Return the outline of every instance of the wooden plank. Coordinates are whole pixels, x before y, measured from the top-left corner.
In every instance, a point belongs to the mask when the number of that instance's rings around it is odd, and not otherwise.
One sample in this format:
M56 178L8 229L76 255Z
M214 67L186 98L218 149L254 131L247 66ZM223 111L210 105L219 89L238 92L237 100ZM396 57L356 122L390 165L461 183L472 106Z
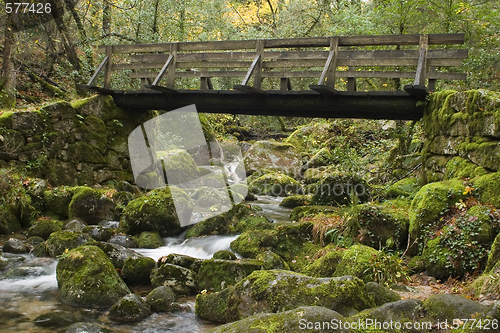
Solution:
M291 82L290 78L286 77L282 77L281 79L280 77L280 90L292 90Z
M326 85L331 88L334 88L335 84L335 74L337 65L338 49L339 38L337 37L332 37L330 40L330 51L334 51L334 57L331 64L330 65L327 74L327 78Z
M177 43L173 43L171 44L170 45L170 54L173 58L171 63L168 67L167 80L167 84L166 86L171 89L175 89L176 66L177 56L178 45Z
M200 80L200 89L203 90L213 90L213 85L210 77L201 77Z
M336 64L335 51L330 51L329 56L325 64L319 79L318 85L324 85L325 82L328 75L328 73L335 59L335 62Z
M246 86L248 83L253 74L253 73L256 68L259 61L260 59L261 61L261 56L259 53L255 58L245 76L242 82L242 85Z
M418 86L416 85L405 85L404 88L405 91L412 96L419 97L419 98L424 97L429 94L429 92L427 88L423 85Z
M389 45L419 45L419 35L414 34L412 35L381 35L359 36L343 36L339 37L339 46L366 46ZM218 41L196 42L187 42L179 43L178 51L184 51L224 50L255 49L257 44L257 40L241 40L237 41ZM266 48L286 48L309 47L328 47L330 43L330 37L314 37L312 38L270 39L265 41ZM115 45L114 53L156 52L165 52L169 51L171 43L163 43L161 44L145 44L123 45ZM429 34L429 45L440 45L463 44L465 39L463 34ZM99 54L106 52L103 47L99 45L98 50Z
M235 90L240 91L245 93L256 94L265 94L265 91L255 87L246 85L236 85L232 88Z
M352 66L348 68L348 69L347 73L351 75L346 78L348 78L347 87L347 91L356 91L356 79L353 75L356 71L355 67Z
M263 59L262 55L264 51L265 43L262 39L257 42L256 48L256 52L259 56L259 58L257 64L255 68L255 73L253 87L259 89L261 88L262 78L262 69Z
M325 85L309 85L310 89L317 92L321 94L331 95L332 94L336 94L339 92L332 87Z
M92 86L97 77L100 73L104 67L106 65L109 58L110 57L106 56L103 61L99 66L89 81L87 85L90 86Z
M427 55L428 39L428 35L426 34L422 34L420 40L419 52L420 52L417 68L416 73L414 86L425 86L425 75L427 68Z
M158 91L169 94L177 93L177 90L162 86L156 85L146 85L145 87L152 90Z
M105 66L104 81L104 88L108 89L111 88L111 78L113 62L113 46L107 46L106 49L105 54L108 59L108 60Z
M169 57L155 79L152 85L158 85L160 81L164 75L166 71L173 61L174 60L174 56L171 54L170 53Z
M428 89L430 92L434 92L435 91L436 81L438 80L431 78L431 76L432 74L437 72L436 67L431 67L429 68L428 77L429 77L428 82Z

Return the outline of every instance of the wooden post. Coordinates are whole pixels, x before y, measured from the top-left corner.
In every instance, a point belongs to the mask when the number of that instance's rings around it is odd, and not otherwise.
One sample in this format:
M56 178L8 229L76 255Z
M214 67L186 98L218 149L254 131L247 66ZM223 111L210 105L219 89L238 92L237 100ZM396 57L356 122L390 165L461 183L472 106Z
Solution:
M254 82L253 87L259 89L261 88L262 76L263 53L264 51L264 40L259 40L257 41L256 54L260 56L254 70L255 71Z
M428 89L430 92L434 92L435 91L437 79L428 79ZM430 67L430 71L431 73L435 73L436 71L436 67Z
M356 78L354 77L348 77L347 87L347 91L352 92L356 91ZM348 71L349 72L355 72L355 67L353 66L349 66Z
M171 89L175 89L175 74L177 57L178 43L171 43L170 48L170 55L173 57L171 62L168 66L167 83L167 87Z
M338 48L339 38L337 37L331 37L330 40L330 52L333 52L333 58L329 66L328 71L326 84L328 87L333 89L335 85L335 81L336 75L335 76L337 59Z
M414 85L415 86L425 86L425 78L427 62L427 56L428 38L428 34L421 34L420 37L419 58L418 63Z
M106 50L105 54L108 59L105 67L104 82L104 88L109 89L111 88L111 76L112 72L113 56L112 58L113 52L113 47L112 45L108 45L107 47L106 45Z
M280 78L280 90L284 91L288 90L292 90L290 78Z
M200 89L203 90L213 90L213 86L210 77L201 77L200 80Z

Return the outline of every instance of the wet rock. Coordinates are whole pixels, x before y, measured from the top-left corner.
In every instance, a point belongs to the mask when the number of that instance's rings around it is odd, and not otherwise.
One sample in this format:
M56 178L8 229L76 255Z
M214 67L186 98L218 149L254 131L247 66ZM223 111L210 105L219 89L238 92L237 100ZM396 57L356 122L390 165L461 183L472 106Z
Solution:
M236 259L236 255L232 252L228 250L219 250L213 254L212 259L230 260L234 260Z
M94 241L87 235L82 233L78 233L70 231L58 231L53 233L52 233L46 242L46 246L47 252L49 256L54 257L58 256L62 254L67 250L73 249L84 244L88 242L93 243Z
M248 175L260 169L267 169L281 172L292 175L299 175L302 164L302 159L300 154L293 145L285 143L281 143L273 141L256 141L246 152L244 157L245 167Z
M60 328L65 327L72 324L76 322L87 320L89 321L97 319L100 313L93 311L66 311L56 310L51 312L40 315L33 320L36 326L48 328Z
M83 232L90 236L93 240L105 242L109 240L112 236L113 234L113 230L99 226L87 226L87 227L83 229Z
M114 332L112 330L95 323L80 322L74 324L70 326L66 329L65 333L110 333Z
M197 276L197 284L200 289L211 291L221 291L221 290L234 285L249 275L254 271L263 269L264 264L262 261L249 259L233 260L226 260L213 259L209 260L205 260L202 264Z
M239 333L251 333L255 332L264 333L284 332L291 333L312 332L323 333L338 332L347 333L352 331L345 329L334 329L335 326L326 326L321 323L338 323L345 321L343 316L336 312L325 307L311 306L303 306L295 309L278 313L269 313L257 314L239 321L219 326L206 332L213 333L238 332Z
M103 220L99 222L98 225L104 228L109 228L111 229L118 228L120 223L119 221Z
M172 253L166 256L161 257L158 261L158 265L160 266L165 263L167 263L183 267L193 271L193 272L197 273L199 270L203 261L203 259L196 258L186 255Z
M158 232L162 237L179 235L180 231L180 222L177 214L181 214L181 218L189 220L191 215L192 209L191 198L183 191L174 187L154 190L148 193L148 195L138 198L130 202L123 211L122 219L119 225L131 234L137 234L146 231L151 231ZM182 208L177 212L171 192L175 192L176 200Z
M69 208L68 214L70 218L77 217L83 219L87 224L94 225L103 220L113 220L117 215L115 203L100 190L87 187L78 187L74 192Z
M108 316L111 320L122 322L134 322L139 321L148 317L151 313L149 308L140 297L135 294L131 293L119 299L110 309Z
M120 235L115 235L111 237L108 241L108 243L113 244L119 245L128 248L138 248L137 243L133 240L131 236L127 235L119 234Z
M158 248L165 245L164 241L157 232L149 232L145 231L147 232L142 232L136 239L138 247L143 248L153 249Z
M32 237L37 236L42 238L45 240L49 238L50 234L57 231L61 231L63 223L60 221L52 219L47 220L40 220L36 222L27 230L27 236Z
M5 273L5 277L11 279L31 277L46 275L50 275L53 271L53 267L50 267L56 262L52 259L45 258L41 258L31 262L28 264L24 264L11 268Z
M366 291L365 285L362 280L354 277L327 278L319 279L287 271L271 270L273 271L256 271L234 286L215 293L197 294L195 312L202 318L218 322L224 323L248 317L256 313L269 313L286 311L301 306L324 306L345 315L352 314L375 305L373 301Z
M77 232L82 232L85 228L87 226L85 222L81 219L77 218L73 218L64 225L63 230L67 230Z
M96 242L96 246L100 248L106 254L113 265L117 268L123 268L124 263L128 258L132 257L136 258L144 256L132 250L119 245L105 242Z
M171 287L174 292L178 295L190 295L195 294L197 289L196 282L196 277L194 272L188 269L183 267L170 264L167 263L162 265L158 268L153 269L150 276L151 284L155 288L162 285Z
M156 262L152 258L146 257L129 257L124 263L122 271L124 278L126 283L132 285L150 285L150 276L151 272L156 266Z
M171 311L171 304L176 300L176 295L174 291L170 287L166 286L159 286L151 291L146 298L146 303L150 306L152 311L157 312L166 312Z
M115 268L103 251L97 247L92 245L85 245L69 251L68 253L62 256L57 265L56 269L59 292L59 299L64 303L75 306L81 306L93 308L108 308L116 302L121 297L130 294L130 291L126 285L119 276Z
M2 249L2 251L5 252L17 254L25 253L29 252L29 251L28 247L24 244L24 242L18 239L14 238L10 238L3 244Z

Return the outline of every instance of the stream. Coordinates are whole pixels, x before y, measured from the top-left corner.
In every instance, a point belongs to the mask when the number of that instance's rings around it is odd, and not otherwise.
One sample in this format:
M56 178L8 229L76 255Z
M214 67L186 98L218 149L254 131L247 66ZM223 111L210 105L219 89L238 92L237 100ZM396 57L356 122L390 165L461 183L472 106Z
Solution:
M58 262L52 258L37 258L31 255L15 255L4 253L3 256L19 262L18 267L29 267L30 275L36 275L25 278L4 276L8 270L2 272L0 276L0 332L64 332L65 328L76 322L92 322L101 324L117 333L147 332L151 333L172 332L182 333L189 332L203 332L218 325L198 318L194 313L195 296L178 298L176 301L184 305L184 312L172 313L155 313L143 321L136 323L119 324L108 319L107 312L90 309L79 308L66 305L58 301L57 296L56 266ZM184 240L181 234L179 237L165 238L166 245L156 249L133 249L137 252L156 260L163 256L173 253L183 254L202 259L209 259L217 251L230 248L230 243L239 235L227 236L208 236ZM257 201L249 203L262 208L262 213L274 222L289 222L288 216L291 210L278 206L282 198L259 196ZM20 271L15 276L22 276L24 271ZM48 313L52 314L46 317L40 316Z

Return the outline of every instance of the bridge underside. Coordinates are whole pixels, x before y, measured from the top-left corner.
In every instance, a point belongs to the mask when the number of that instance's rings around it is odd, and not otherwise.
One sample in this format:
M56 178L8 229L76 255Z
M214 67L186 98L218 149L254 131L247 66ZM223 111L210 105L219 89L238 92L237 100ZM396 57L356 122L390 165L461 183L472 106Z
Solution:
M116 90L105 90L101 88L93 89L101 94L111 95L118 106L125 109L141 111L152 110L162 110L169 111L192 104L196 105L198 112L205 113L218 113L298 117L383 119L402 120L418 120L423 116L425 100L425 96L413 96L404 91L382 92L347 92L339 91L334 94L321 94L314 91L267 91L262 94L252 94L231 90L178 90L174 93L166 93L149 90L132 91Z

